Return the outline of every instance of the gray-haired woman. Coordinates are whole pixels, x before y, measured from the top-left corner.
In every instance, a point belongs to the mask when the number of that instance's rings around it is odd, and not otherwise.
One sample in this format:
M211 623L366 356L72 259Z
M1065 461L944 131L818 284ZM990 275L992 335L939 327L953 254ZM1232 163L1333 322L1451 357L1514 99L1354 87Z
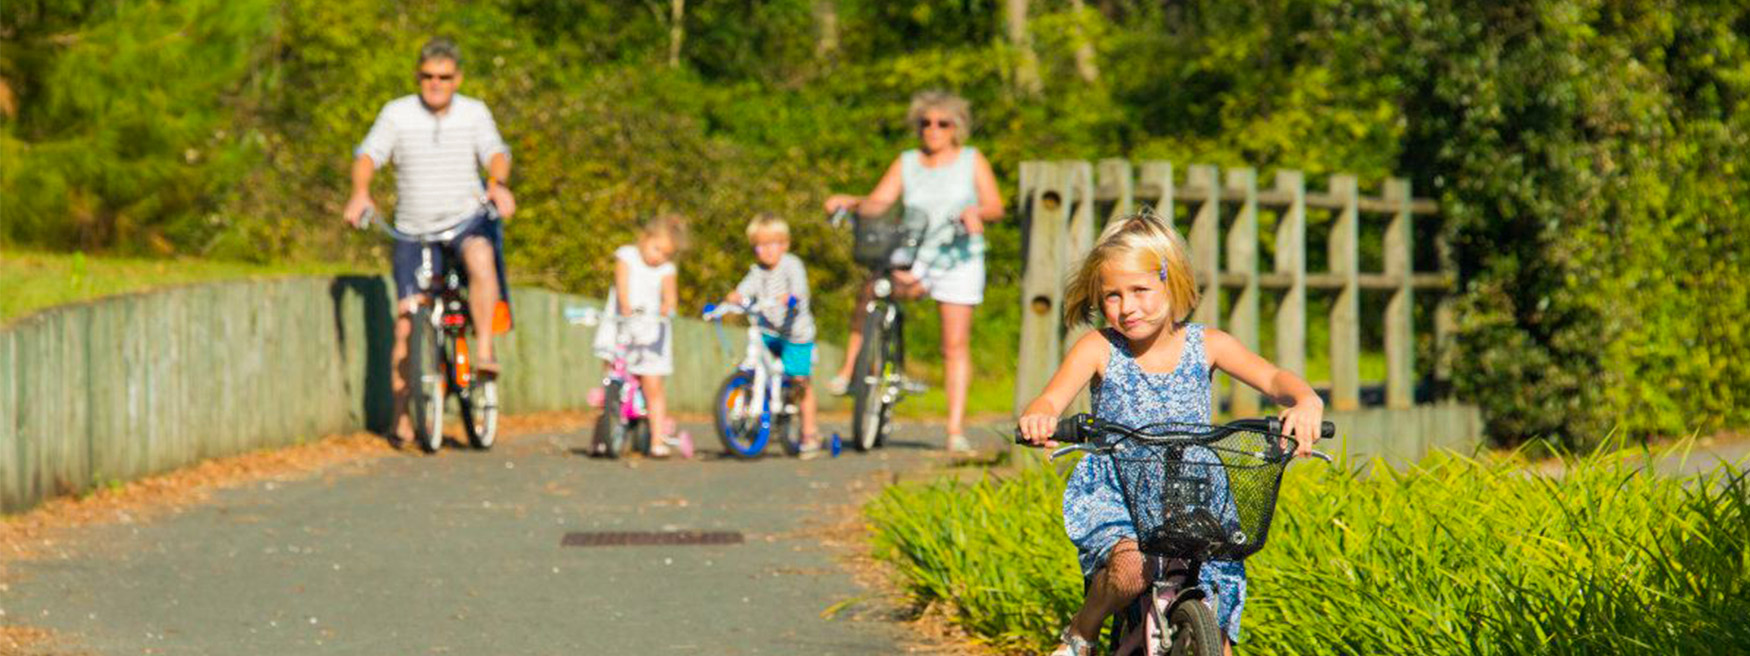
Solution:
M917 129L921 147L901 153L868 196L833 195L824 203L829 213L852 208L864 217L885 213L895 202L902 202L906 211L927 217L924 236L913 269L894 273L895 296L912 299L927 294L939 304L945 391L948 403L947 449L963 453L973 450L964 435L965 406L972 372L969 347L973 309L982 302L985 279L982 242L985 221L1000 220L1005 211L990 164L978 150L964 143L970 128L969 106L966 100L944 91L926 91L913 96L907 121ZM843 394L863 338L861 333L863 304L859 302L844 361L830 385L833 392ZM966 236L961 236L951 227L954 221L964 225Z

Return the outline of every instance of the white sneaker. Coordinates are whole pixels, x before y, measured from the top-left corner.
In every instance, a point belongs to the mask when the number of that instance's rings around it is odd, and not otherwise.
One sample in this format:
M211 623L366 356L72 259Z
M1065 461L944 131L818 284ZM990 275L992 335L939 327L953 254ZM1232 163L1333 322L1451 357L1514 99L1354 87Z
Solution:
M949 435L947 439L946 448L950 453L959 454L972 454L977 452L968 439L963 435Z
M829 393L835 396L847 396L849 387L849 381L846 377L840 376L834 376L828 383L827 388Z

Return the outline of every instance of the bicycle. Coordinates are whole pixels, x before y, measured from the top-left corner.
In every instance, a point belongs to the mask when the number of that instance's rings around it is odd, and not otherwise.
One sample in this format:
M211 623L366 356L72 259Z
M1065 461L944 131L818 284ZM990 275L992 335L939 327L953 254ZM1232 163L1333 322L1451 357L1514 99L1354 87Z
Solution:
M1133 428L1105 421L1084 413L1060 420L1052 440L1069 444L1052 452L1051 460L1078 451L1110 458L1137 536L1138 551L1144 556L1149 587L1129 608L1113 616L1109 653L1119 656L1139 655L1210 656L1221 654L1223 641L1213 607L1215 592L1201 588L1201 568L1209 560L1241 560L1261 550L1266 543L1282 474L1295 453L1292 439L1281 434L1280 419L1242 419L1218 426L1180 423L1165 423ZM1322 422L1321 439L1334 435L1334 423ZM1331 457L1315 450L1312 455L1330 463ZM1016 443L1029 445L1017 430ZM1112 438L1096 444L1103 435Z
M615 322L615 344L601 386L591 389L587 396L588 405L602 410L594 426L591 453L614 459L621 458L629 449L648 456L652 442L652 429L639 377L629 372L626 352L628 347L627 324L635 320L652 320L645 315L637 314L630 317L614 315L608 320ZM569 323L594 327L600 325L603 312L591 307L568 307L563 312ZM690 437L677 431L671 441L684 458L692 458L694 451Z
M854 217L853 260L870 270L871 298L866 302L862 346L855 358L848 389L853 399L852 444L860 453L882 446L892 427L892 409L904 396L924 393L928 386L905 377L904 312L894 295L892 273L911 268L917 258L919 247L927 233L927 219L910 210L902 216L886 215L866 218L841 208L831 216L834 227L841 226L847 217ZM967 237L964 225L956 221L951 224L957 238Z
M413 420L415 441L425 453L434 453L441 448L446 398L452 394L457 398L462 425L473 449L490 449L495 442L498 419L498 390L495 377L477 375L472 371L467 339L473 328L465 294L461 257L442 257L442 271L434 270L432 250L477 227L482 221L498 221L497 209L484 199L472 217L449 229L421 234L402 233L377 217L374 209L367 207L360 217L359 227L364 230L374 223L384 233L395 240L420 245L421 261L416 273L421 300L411 316L413 329L407 341L412 381L409 412Z
M756 312L757 300L748 298L744 304L707 305L702 318L716 322L721 341L722 319L730 313L742 313L749 317L746 342L746 353L735 371L724 380L715 397L713 413L718 436L728 453L743 458L758 457L774 435L787 455L794 456L801 454L802 444L796 426L802 389L785 373L782 360L764 343L767 334L781 338L788 334L789 322L793 319L797 301L793 296L787 304L788 313L784 327L774 327ZM832 453L837 454L836 437Z

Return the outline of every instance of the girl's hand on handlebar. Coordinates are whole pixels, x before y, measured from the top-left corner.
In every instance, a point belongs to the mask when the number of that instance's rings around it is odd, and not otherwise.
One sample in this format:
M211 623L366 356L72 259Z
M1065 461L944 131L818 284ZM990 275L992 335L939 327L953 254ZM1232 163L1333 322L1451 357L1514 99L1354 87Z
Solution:
M1054 415L1041 413L1023 415L1018 422L1018 428L1023 438L1032 445L1037 447L1054 448L1059 444L1050 438L1054 435L1058 421L1058 417Z
M961 213L959 219L964 226L967 234L972 235L982 234L985 228L983 220L979 213L979 208L975 207L968 208Z
M1315 396L1309 399L1298 400L1295 405L1284 409L1279 415L1282 422L1282 434L1292 437L1296 443L1295 455L1300 458L1312 454L1314 442L1320 437L1321 426L1323 419L1323 402Z

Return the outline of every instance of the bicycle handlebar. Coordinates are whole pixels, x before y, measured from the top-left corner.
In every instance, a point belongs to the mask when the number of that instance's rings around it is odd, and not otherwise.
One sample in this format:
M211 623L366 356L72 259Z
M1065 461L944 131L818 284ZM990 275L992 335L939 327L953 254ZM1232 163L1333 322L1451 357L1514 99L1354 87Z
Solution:
M1233 421L1221 426L1212 426L1203 431L1174 431L1164 434L1151 434L1146 426L1138 429L1099 419L1088 413L1081 413L1059 420L1056 430L1050 439L1059 443L1078 444L1085 443L1102 433L1116 433L1125 437L1146 442L1204 441L1219 438L1236 431L1249 431L1280 435L1282 426L1280 419L1275 417L1243 419ZM1321 423L1320 440L1333 438L1336 429L1333 422L1325 421ZM1017 427L1014 437L1016 444L1032 446Z
M444 243L469 230L473 229L479 222L487 220L497 220L500 216L495 205L488 201L483 201L480 207L486 211L470 210L475 213L463 222L444 230L429 233L417 234L404 233L391 226L387 220L380 220L374 208L367 206L361 214L358 226L360 230L368 229L374 224L381 232L398 241L423 244Z

